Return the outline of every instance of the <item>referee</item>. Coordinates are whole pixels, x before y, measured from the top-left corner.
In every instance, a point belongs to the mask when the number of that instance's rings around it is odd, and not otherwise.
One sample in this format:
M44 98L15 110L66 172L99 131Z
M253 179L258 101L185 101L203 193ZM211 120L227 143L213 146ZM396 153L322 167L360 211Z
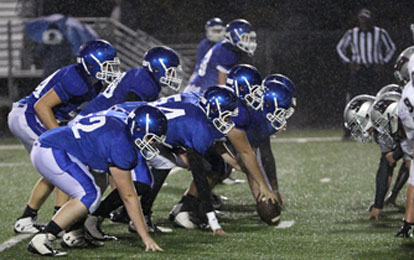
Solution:
M363 8L358 13L359 26L349 29L343 36L336 47L338 54L341 59L348 67L350 73L349 82L346 91L346 104L353 97L359 94L366 94L375 95L383 85L384 64L389 63L395 51L395 45L386 30L382 28L373 25L370 10ZM346 131L344 138L346 139L350 136Z

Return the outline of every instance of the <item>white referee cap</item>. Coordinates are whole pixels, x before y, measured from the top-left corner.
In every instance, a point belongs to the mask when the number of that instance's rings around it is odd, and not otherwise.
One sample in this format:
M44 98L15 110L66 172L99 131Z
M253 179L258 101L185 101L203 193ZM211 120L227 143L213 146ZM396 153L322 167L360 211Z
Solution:
M362 9L358 12L358 16L360 17L371 18L371 11L367 10L369 9L364 8Z

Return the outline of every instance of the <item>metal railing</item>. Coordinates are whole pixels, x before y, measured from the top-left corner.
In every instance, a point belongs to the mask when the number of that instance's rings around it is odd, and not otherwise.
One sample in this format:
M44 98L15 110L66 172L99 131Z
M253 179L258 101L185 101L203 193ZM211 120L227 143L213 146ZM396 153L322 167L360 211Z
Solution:
M7 78L7 97L4 96L0 97L0 105L10 105L19 96L17 87L14 83L16 78L40 78L42 75L42 70L37 69L33 66L30 66L31 54L27 49L24 33L24 24L31 20L29 19L24 19L16 18L8 21L6 26L0 26L0 78ZM163 45L163 43L146 33L140 30L134 31L116 20L106 17L88 17L86 18L77 18L82 22L90 25L96 31L100 38L106 39L112 43L117 50L120 59L122 64L121 67L124 70L134 67L141 66L143 57L147 50L155 46ZM184 74L183 86L185 86L192 72L194 62L192 57L187 53L184 54L177 51L179 55ZM170 94L167 89L163 94ZM2 38L1 35L7 35Z

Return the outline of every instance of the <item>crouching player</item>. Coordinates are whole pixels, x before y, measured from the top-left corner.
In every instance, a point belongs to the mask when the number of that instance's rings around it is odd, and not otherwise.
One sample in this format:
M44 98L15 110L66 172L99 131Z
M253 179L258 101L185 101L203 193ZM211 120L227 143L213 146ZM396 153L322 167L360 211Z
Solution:
M56 214L46 226L43 232L35 236L28 245L28 251L45 256L61 256L67 254L53 248L52 243L60 232L89 213L93 213L100 204L101 194L100 188L96 184L88 168L103 172L110 172L126 207L129 215L146 247L146 251L157 251L162 250L148 234L138 198L132 182L130 170L136 167L138 160L136 148L144 155L149 151L154 152L152 145L156 142L162 143L167 129L167 120L164 114L157 109L149 106L142 106L133 110L127 118L123 113L114 112L90 115L69 126L54 129L42 134L35 144L31 153L31 158L34 166L48 182L51 189L56 186L72 198Z
M249 65L237 65L232 68L227 76L227 86L233 89L239 99L238 106L239 114L231 119L235 122L235 127L227 136L233 146L238 153L238 164L234 164L234 160L231 160L231 155L226 155L220 152L224 159L233 165L236 169L240 169L239 165L241 165L244 172L248 173L249 185L254 196L257 201L262 199L261 193L268 191L273 195L272 200L274 202L273 198L277 198L278 202L277 206L282 206L282 202L277 181L275 163L270 144L270 136L276 132L284 128L286 124L286 112L291 108L292 94L281 82L270 80L265 82L265 88L262 87L262 81L261 76L257 69ZM198 196L193 184L189 191L173 209L170 214L170 219L174 219L175 223L186 228L192 228L195 224L189 224L193 221L187 216L190 216L195 207L190 205L189 198ZM271 180L270 187L267 180Z

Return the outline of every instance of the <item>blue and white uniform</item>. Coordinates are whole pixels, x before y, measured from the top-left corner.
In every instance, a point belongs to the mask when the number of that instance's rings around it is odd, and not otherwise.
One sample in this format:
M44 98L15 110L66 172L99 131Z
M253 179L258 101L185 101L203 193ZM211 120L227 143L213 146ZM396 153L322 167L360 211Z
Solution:
M226 74L234 65L238 63L240 58L241 52L238 48L226 41L221 41L212 47L204 56L200 64L196 75L191 80L184 92L188 92L192 91L197 92L203 92L210 87L218 84L218 72L220 71Z
M142 101L152 101L157 98L161 89L159 85L148 70L143 68L132 68L125 72L121 76L108 86L104 92L100 94L93 100L81 111L80 115L84 116L88 114L108 109L112 106L124 102L130 92L134 93Z
M185 93L183 94L179 94L157 100L157 101L150 103L154 105L164 113L168 121L168 128L165 143L175 149L182 148L191 148L203 155L214 142L218 132L213 125L209 122L201 108L196 105L198 101L198 95L195 93ZM118 105L113 109L122 109L128 112L132 111L136 106L147 104L146 102L125 102L125 103Z
M74 64L62 68L51 75L39 84L32 94L14 103L12 110L9 114L8 119L9 127L11 131L24 145L26 150L30 152L33 143L46 129L36 114L34 106L37 101L51 89L55 91L62 103L52 108L55 117L60 125L64 125L69 121L75 117L88 102L98 95L103 85L99 82L92 84L90 78L79 64Z
M73 124L68 126L52 129L42 134L34 145L31 155L32 161L35 167L47 180L73 198L77 198L88 208L91 213L97 208L100 202L101 192L89 170L87 166L103 174L108 171L109 167L117 167L124 170L131 170L136 167L138 162L137 149L131 136L130 131L124 119L125 115L113 111L106 114L102 113L94 114L81 119Z
M255 110L245 105L243 101L239 100L238 107L239 112L237 117L232 117L232 120L235 124L235 128L245 131L249 142L252 147L256 148L264 141L269 138L272 133L270 128L271 126L268 122L262 110Z
M201 61L205 55L216 43L217 42L210 41L210 40L206 38L202 40L198 46L196 56L196 62L195 71L193 72L197 73Z

